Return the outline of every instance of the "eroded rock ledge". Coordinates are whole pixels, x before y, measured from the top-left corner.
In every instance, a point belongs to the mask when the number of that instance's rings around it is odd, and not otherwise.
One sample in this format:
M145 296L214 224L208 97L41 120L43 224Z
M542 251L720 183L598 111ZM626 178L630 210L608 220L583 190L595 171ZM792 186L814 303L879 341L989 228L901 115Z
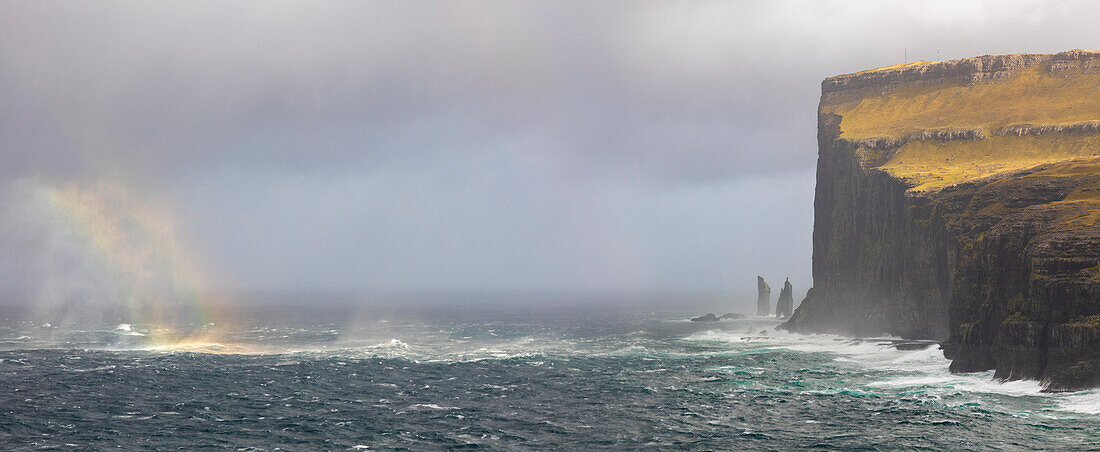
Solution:
M1045 69L1049 72L1056 72L1079 67L1077 63L1084 62L1086 70L1100 71L1100 52L1093 52L1078 49L1056 54L1023 54L989 55L938 62L925 61L901 64L888 67L831 77L824 80L822 84L822 94L873 87L887 88L895 84L909 83L924 85L947 82L972 85L985 81L1008 78L1017 70L1036 66L1045 63L1049 63Z
M1066 125L1045 125L1019 124L1005 127L993 132L998 136L1012 136L1021 137L1027 135L1032 135L1036 136L1055 133L1092 134L1100 133L1100 120L1095 121L1089 121Z
M925 130L911 134L903 138L883 137L875 137L858 140L854 143L859 147L867 149L884 150L897 148L912 142L931 140L947 141L958 140L979 140L988 138L981 129L964 129L951 128L947 129Z

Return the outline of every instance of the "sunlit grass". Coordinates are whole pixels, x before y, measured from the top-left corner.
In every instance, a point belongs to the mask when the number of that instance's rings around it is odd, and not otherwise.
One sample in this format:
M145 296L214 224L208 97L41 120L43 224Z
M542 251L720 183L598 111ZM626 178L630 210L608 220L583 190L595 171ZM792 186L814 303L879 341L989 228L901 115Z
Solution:
M914 185L913 191L933 190L966 181L1011 171L1016 171L1051 162L1100 156L1100 136L1057 133L1037 136L993 136L983 140L961 140L946 142L936 140L920 141L905 144L880 168L899 178L905 179Z
M900 138L923 130L947 128L983 129L989 137L993 131L1014 124L1065 125L1100 119L1100 72L1086 71L1080 68L1071 68L1051 73L1044 64L1018 71L1008 78L986 81L970 86L960 83L944 83L927 86L911 84L883 93L869 88L858 102L845 102L836 106L824 105L822 110L842 115L841 138L852 140L876 137L891 137Z
M1050 62L1018 70L1006 76L969 85L960 80L930 84L906 83L893 87L870 87L852 91L827 93L823 98L821 111L842 116L840 138L855 142L862 139L888 137L902 139L921 131L947 129L975 129L984 132L985 139L944 141L935 139L909 142L894 150L861 150L866 164L877 167L912 184L912 191L931 191L962 182L1020 170L1051 162L1074 161L1062 171L1075 171L1072 166L1100 155L1100 135L1065 132L1052 132L1039 135L1001 136L996 133L1008 126L1027 124L1038 126L1066 126L1100 119L1100 71L1082 66L1081 61L1061 61L1058 70L1052 71ZM937 64L933 62L914 62L880 68L871 71L901 70L906 68ZM1090 197L1075 202L1094 202Z

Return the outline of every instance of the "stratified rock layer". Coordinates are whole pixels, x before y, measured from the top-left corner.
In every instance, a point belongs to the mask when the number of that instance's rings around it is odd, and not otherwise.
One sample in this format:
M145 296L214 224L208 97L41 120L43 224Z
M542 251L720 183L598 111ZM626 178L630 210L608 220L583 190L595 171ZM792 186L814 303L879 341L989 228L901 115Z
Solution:
M757 279L758 288L757 316L766 316L770 314L770 294L771 292L770 287L760 275Z
M825 79L819 114L819 151L815 205L813 287L784 327L797 332L831 332L861 336L886 334L942 341L953 371L995 370L997 379L1041 379L1049 391L1100 387L1100 179L1100 52L1071 51L1053 55L1004 55L931 63L913 63Z

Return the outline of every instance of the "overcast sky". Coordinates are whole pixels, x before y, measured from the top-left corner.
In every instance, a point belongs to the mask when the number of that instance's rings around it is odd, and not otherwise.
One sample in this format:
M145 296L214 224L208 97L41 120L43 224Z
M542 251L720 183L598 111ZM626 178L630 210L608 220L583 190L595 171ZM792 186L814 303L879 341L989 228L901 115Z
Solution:
M1092 2L1060 1L921 2L915 1L693 2L490 2L401 0L378 2L5 2L0 5L0 186L5 217L0 221L0 275L11 288L54 284L59 240L25 205L28 184L93 186L110 179L156 204L169 207L181 239L222 284L238 288L459 289L752 292L759 273L777 288L790 275L798 299L809 288L817 104L823 77L919 59L947 59L986 54L1100 48L1100 9Z

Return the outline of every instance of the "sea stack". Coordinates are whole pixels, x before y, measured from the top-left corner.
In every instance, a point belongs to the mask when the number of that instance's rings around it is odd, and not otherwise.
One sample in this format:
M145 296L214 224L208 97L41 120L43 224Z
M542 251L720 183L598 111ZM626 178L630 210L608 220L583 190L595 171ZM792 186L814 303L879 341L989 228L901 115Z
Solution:
M792 296L793 289L788 277L787 278L782 289L777 302L775 315L778 317L790 317L793 310L793 294Z
M830 332L858 336L894 335L902 338L941 341L952 372L994 371L998 380L1039 379L1049 392L1100 387L1100 153L1100 52L1075 50L1054 54L991 55L948 61L913 62L828 78L823 82L818 114L818 153L813 236L813 287L783 328L798 332Z
M758 292L757 315L762 316L768 316L770 313L770 287L761 276L757 276Z

